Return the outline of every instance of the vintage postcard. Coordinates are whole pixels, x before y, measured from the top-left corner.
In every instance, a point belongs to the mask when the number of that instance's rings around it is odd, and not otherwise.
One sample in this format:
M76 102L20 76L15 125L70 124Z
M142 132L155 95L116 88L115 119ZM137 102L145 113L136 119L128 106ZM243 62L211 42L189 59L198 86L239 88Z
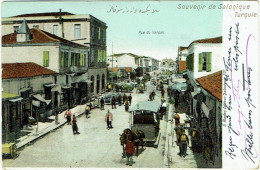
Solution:
M2 165L3 169L40 168L189 168L248 168L257 169L259 165L259 114L258 99L259 13L259 3L255 1L18 1L3 1L1 5L1 57L2 79L1 83Z

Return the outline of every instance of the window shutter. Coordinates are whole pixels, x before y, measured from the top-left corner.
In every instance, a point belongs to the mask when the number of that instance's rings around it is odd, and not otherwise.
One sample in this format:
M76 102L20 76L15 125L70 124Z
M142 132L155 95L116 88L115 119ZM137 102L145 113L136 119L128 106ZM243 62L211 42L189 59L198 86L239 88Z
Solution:
M80 53L80 66L83 66L83 53Z
M74 66L74 53L71 53L71 66Z
M86 54L84 54L84 66L86 66L86 62L87 58L86 60Z
M99 26L98 31L98 38L100 41L101 34L101 30Z
M207 59L206 68L207 66L206 71L209 72L211 71L211 60L212 52L208 52L207 55Z
M64 67L64 59L65 55L64 57L64 52L61 52L61 58L60 62L61 60L60 65L62 67Z
M65 67L68 67L68 52L65 52L65 64L64 62Z
M48 67L49 65L49 51L44 51L43 54L43 65L44 67Z
M199 53L199 72L203 71L202 70L203 64L203 53Z

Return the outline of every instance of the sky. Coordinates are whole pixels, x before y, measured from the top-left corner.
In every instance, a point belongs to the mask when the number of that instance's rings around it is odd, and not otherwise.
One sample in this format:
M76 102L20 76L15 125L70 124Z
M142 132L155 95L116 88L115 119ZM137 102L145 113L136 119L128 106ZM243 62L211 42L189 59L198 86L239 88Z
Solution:
M223 2L204 2L200 1L196 2L192 1L187 2L177 1L146 1L138 2L134 1L122 2L111 1L103 2L89 2L80 1L76 2L5 2L1 4L1 11L2 17L8 17L27 13L58 12L60 8L64 12L68 12L76 14L90 14L106 23L108 27L107 32L107 53L108 55L112 54L112 43L113 45L113 53L133 53L133 54L153 57L160 60L164 58L171 58L175 60L177 56L178 46L188 46L192 41L205 38L211 38L219 36L222 36L222 10L217 9L218 5ZM198 5L205 5L204 9L177 9L180 7L191 7L190 6ZM209 9L208 7L213 4L216 5L216 9Z

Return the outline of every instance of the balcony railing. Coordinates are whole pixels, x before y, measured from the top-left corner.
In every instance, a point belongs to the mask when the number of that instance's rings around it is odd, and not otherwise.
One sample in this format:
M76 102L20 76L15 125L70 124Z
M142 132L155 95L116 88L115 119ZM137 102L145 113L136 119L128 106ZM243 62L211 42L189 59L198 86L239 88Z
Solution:
M105 68L106 66L106 62L92 62L94 63L89 63L89 67L92 68Z

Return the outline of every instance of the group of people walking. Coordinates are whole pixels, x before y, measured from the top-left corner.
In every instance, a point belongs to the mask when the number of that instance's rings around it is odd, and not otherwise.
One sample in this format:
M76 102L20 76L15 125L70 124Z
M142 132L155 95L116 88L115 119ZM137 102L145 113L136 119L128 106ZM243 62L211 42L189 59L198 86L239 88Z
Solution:
M70 109L69 108L65 111L65 115L64 116L67 120L67 125L72 125L72 128L73 134L80 134L78 131L77 121L76 118L75 114L74 114L72 119L71 120L72 114L72 113Z
M122 98L121 94L120 93L118 97L117 100L115 96L113 96L111 101L112 107L112 109L116 109L116 102L118 101L119 106L123 105L122 104L122 101L125 106L125 111L128 111L130 104L131 106L132 101L132 97L131 93L128 97L125 93Z
M180 123L180 116L177 112L174 116L175 122L175 127L177 143L179 147L179 151L178 155L182 157L186 157L187 155L187 148L189 145L189 138L187 134L186 136L185 129ZM196 150L196 145L199 140L200 136L199 131L198 132L195 125L192 130L191 130L189 134L191 138L192 148L194 150Z

